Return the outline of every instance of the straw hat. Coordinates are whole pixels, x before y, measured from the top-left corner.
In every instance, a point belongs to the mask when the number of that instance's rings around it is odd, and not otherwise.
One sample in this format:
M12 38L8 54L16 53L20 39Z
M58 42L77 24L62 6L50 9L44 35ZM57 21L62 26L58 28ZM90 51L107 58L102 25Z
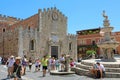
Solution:
M17 59L21 59L21 57L19 56L17 57L15 58Z
M13 54L12 56L11 54L10 58L14 58Z

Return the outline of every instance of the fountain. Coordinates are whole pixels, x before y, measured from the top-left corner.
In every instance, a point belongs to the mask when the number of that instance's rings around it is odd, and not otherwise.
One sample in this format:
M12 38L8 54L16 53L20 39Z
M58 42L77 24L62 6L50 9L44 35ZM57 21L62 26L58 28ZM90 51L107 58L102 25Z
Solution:
M117 49L116 48L119 44L120 43L114 40L110 38L112 37L110 35L113 28L112 26L111 28L108 18L109 17L105 15L105 11L103 11L103 17L105 18L103 22L104 22L103 25L105 27L101 28L101 32L105 33L104 34L104 36L103 41L99 42L97 45L98 47L102 49L104 54L103 53L103 57L102 61L112 62L116 61L114 58L114 56L113 49Z
M105 69L106 69L106 73L105 77L110 78L120 78L120 57L115 57L113 51L113 49L117 49L116 48L119 44L120 43L114 40L110 38L112 37L110 36L111 32L113 29L113 27L111 27L108 19L108 16L105 15L105 11L103 11L103 17L105 18L103 22L104 22L103 25L104 26L101 30L102 33L104 33L103 40L97 44L99 48L101 48L103 51L103 58L101 59L94 59L82 60L82 61L81 63L77 63L76 65L77 66L73 68L70 70L75 71L76 74L81 75L87 76L91 76L89 72L89 70L92 66L94 63L99 62L104 65Z

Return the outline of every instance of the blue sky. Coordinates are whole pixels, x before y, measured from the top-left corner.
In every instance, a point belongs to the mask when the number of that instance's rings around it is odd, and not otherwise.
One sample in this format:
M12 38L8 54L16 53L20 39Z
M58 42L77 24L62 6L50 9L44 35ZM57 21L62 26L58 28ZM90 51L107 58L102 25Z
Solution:
M103 23L103 19L102 14L103 10L105 10L108 17L110 21L111 26L114 26L114 28L113 32L118 31L120 31L120 0L1 0L0 3L0 14L11 16L17 17L18 18L22 18L24 19L29 17L37 13L38 11L38 9L49 8L56 6L60 11L68 17L68 33L71 33L76 34L76 31L88 29L102 27Z

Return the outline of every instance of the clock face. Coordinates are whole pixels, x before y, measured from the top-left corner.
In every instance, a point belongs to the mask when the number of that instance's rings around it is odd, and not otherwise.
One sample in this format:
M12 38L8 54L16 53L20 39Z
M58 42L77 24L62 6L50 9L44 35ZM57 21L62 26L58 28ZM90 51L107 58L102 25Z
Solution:
M58 18L58 14L55 12L52 13L52 18L53 20L57 20Z
M51 37L53 41L53 42L57 42L58 40L58 36L56 35L51 35Z

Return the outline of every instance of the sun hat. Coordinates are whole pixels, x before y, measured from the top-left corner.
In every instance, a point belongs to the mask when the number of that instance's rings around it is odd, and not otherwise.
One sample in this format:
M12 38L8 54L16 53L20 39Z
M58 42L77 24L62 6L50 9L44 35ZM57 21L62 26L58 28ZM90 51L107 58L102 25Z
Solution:
M19 56L17 57L15 58L17 59L21 59L21 57Z
M11 54L10 58L14 58L13 54L12 56Z

